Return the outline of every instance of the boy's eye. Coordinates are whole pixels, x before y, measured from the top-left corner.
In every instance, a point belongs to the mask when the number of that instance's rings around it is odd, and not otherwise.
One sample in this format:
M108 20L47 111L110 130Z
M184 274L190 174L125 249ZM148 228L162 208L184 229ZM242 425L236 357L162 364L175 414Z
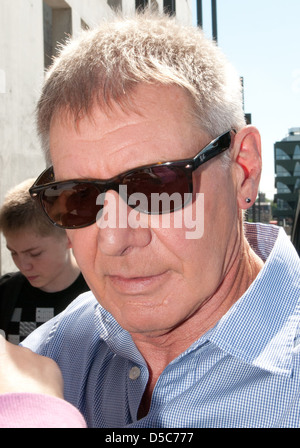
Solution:
M42 252L37 252L39 253L32 253L30 254L32 258L33 257L39 257L37 256L41 255Z

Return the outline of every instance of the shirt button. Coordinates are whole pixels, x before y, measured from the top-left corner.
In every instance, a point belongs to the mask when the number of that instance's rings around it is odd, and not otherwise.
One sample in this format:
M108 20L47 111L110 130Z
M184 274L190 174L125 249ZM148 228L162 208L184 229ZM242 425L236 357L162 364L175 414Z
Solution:
M141 372L139 367L135 366L131 368L129 372L129 377L131 380L135 380L140 376Z

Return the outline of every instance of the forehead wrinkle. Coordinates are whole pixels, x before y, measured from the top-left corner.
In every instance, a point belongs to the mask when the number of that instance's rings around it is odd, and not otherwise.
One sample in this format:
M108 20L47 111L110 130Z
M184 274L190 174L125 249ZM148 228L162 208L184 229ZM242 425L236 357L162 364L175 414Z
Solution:
M136 136L136 132L131 130L138 126L140 134L140 124L142 123L146 129L150 129L150 124L157 123L161 126L161 120L157 119L153 120L149 119L144 119L140 122L129 123L119 123L112 129L105 131L105 135L99 135L99 138L90 138L77 130L76 144L80 144L84 146L92 144L100 152L109 147L109 154L100 161L95 165L93 161L89 162L88 152L89 148L86 148L86 158L85 163L87 172L98 170L108 173L105 177L101 175L101 179L109 178L128 170L140 167L140 166L153 164L170 160L170 157L164 156L163 151L159 151L159 155L151 158L151 153L156 148L163 148L168 141L167 136L161 135L160 139L155 141L152 134L145 135L137 141ZM115 172L113 168L111 169L113 157L119 157L123 164L123 169ZM137 147L140 157L137 164L135 156ZM124 134L124 143L122 140L122 135L123 131L126 136ZM60 156L62 161L63 155ZM147 150L144 149L147 145Z
M56 137L52 128L52 148L53 163L57 176L57 180L88 177L108 179L125 171L142 166L163 162L183 159L194 155L198 148L197 140L199 131L201 131L192 119L186 98L181 92L172 90L176 97L176 106L180 105L178 114L178 107L174 107L174 101L170 102L170 89L162 88L157 102L157 89L150 88L141 87L139 93L144 94L135 98L135 110L124 111L117 108L105 113L96 107L87 115L80 118L75 132L74 124L69 119L67 129L65 129L66 121L56 118L57 133ZM67 151L62 150L59 139L69 140ZM71 158L76 158L77 154L82 163L69 163ZM182 122L186 123L185 130L181 133ZM168 123L164 122L165 112L167 113ZM203 135L198 137L200 142L205 139ZM70 150L74 141L74 150Z
M98 117L101 121L101 128L96 120L92 120L86 116L80 120L81 124L74 129L71 123L64 123L60 122L61 132L67 131L68 137L69 139L80 143L87 144L91 143L105 145L107 139L111 147L114 143L114 140L120 140L122 133L126 134L126 138L129 143L131 141L136 142L135 135L135 130L131 131L136 127L140 128L141 125L145 125L146 129L150 129L150 125L154 124L155 122L160 123L160 119L154 119L143 117L139 120L133 119L131 123L128 121L124 122L118 118L115 120L111 119L106 122L105 117L102 116ZM52 126L52 132L53 140L55 143L55 135ZM113 121L117 122L112 127ZM128 138L130 134L132 134L132 138ZM147 140L145 139L140 142L143 143ZM125 148L126 144L119 149ZM96 130L96 136L94 135Z

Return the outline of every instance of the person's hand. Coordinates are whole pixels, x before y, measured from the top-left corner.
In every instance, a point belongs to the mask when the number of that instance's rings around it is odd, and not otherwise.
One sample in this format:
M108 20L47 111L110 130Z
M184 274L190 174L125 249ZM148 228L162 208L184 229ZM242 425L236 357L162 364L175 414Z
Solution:
M0 394L9 393L34 393L51 395L56 397L63 398L63 379L59 368L53 360L36 354L28 349L14 345L8 342L0 334Z

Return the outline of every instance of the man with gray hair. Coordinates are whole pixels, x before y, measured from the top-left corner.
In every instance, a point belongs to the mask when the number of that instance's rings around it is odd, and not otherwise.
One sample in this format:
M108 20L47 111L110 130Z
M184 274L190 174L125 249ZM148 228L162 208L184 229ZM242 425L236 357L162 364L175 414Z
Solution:
M66 45L48 73L38 106L38 129L51 166L38 178L30 191L54 224L66 229L78 263L92 291L78 299L62 314L44 325L25 340L24 346L57 362L64 376L64 398L82 412L89 427L161 428L166 427L299 427L299 312L299 258L282 229L266 225L244 223L244 212L256 200L261 170L260 135L255 126L245 126L240 80L217 46L198 29L179 25L173 17L142 15L125 20L119 18L86 32ZM164 193L170 197L176 192L177 201L152 199ZM191 239L186 234L200 221L201 227ZM164 215L169 217L168 228L162 225Z

